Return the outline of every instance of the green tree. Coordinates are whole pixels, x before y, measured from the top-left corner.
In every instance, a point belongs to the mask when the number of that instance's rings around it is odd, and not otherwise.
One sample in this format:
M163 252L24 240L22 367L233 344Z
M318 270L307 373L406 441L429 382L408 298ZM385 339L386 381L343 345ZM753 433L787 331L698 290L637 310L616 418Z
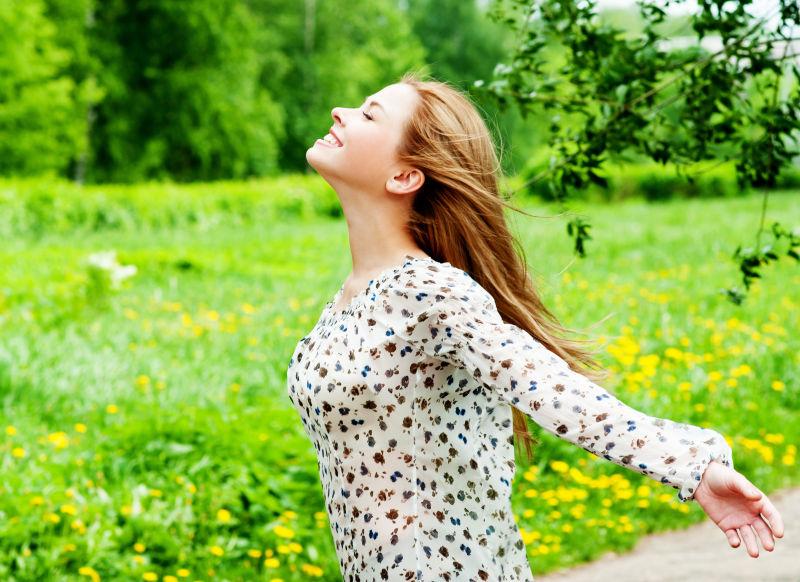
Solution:
M91 137L96 105L104 96L104 91L97 85L97 75L98 63L90 48L91 34L94 23L94 14L95 0L45 0L47 17L57 25L54 40L59 47L69 53L69 61L64 71L75 83L78 109L76 121L82 124L83 137L80 141L79 148L70 159L65 173L81 184L84 180L86 168L91 155Z
M93 159L87 174L94 180L130 181L170 177L181 181L244 177L277 171L278 146L283 134L283 110L257 80L263 62L257 50L259 29L246 4L236 0L200 0L189 2L166 0L134 3L121 0L109 0L97 4L94 14L93 50L102 66L98 72L99 83L107 92L105 99L98 105L93 139Z
M496 0L492 16L512 27L519 41L510 59L498 65L486 89L502 106L514 104L524 111L544 107L550 117L552 162L533 180L546 180L557 200L565 202L570 193L591 183L604 185L603 164L614 156L640 155L662 163L677 163L690 177L713 163L735 159L740 186L773 187L780 171L798 154L800 122L800 69L794 61L794 28L800 21L800 5L794 0L779 0L767 16L755 16L749 9L753 1L701 0L689 19L696 41L686 48L669 48L667 34L659 26L667 16L666 8L686 1L637 2L644 24L641 34L627 34L597 17L595 0L578 3L566 0ZM800 236L775 222L771 229L772 240L761 246L765 215L763 209L755 246L736 250L733 255L739 264L746 289L758 274L759 267L778 258L778 245L785 245L786 254L800 261ZM589 225L578 217L567 223L568 234L575 238L575 253L584 257ZM735 304L742 301L745 293L736 288L722 290ZM554 69L548 53L557 44L562 64ZM707 50L700 41L714 37L721 47ZM764 209L769 194L764 190Z
M497 62L506 56L513 47L513 37L508 29L487 18L485 9L475 0L408 0L406 10L411 20L414 34L420 39L428 56L428 67L435 78L452 83L471 94L482 111L495 140L501 147L503 170L509 173L516 173L518 167L528 159L535 148L544 141L546 124L540 125L531 120L524 120L520 112L514 109L501 110L495 102L473 91L473 81L491 76Z
M286 139L281 150L281 166L287 170L306 170L305 150L332 125L331 110L334 106L357 106L367 95L396 80L407 70L425 68L425 54L406 17L392 0L351 0L346 3L327 0L248 0L248 4L259 19L262 32L261 45L269 48L270 57L260 71L261 84L279 100L286 113Z
M0 5L0 173L17 175L60 174L85 146L85 123L80 113L86 95L69 75L70 53L58 46L56 39L57 27L45 15L45 6L41 0L4 0Z

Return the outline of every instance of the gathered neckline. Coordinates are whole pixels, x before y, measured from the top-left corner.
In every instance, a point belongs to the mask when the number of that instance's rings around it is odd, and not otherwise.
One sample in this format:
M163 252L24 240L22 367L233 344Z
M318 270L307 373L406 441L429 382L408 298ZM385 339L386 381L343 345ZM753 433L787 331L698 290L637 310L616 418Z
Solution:
M398 265L391 266L381 271L372 278L362 290L355 294L346 307L335 311L333 309L334 306L344 292L344 282L339 288L332 299L324 306L323 313L317 325L327 325L353 313L361 302L366 298L373 287L400 271L409 265L417 263L433 263L439 265L449 265L449 262L441 262L437 261L431 257L415 257L408 254L404 256L404 261Z

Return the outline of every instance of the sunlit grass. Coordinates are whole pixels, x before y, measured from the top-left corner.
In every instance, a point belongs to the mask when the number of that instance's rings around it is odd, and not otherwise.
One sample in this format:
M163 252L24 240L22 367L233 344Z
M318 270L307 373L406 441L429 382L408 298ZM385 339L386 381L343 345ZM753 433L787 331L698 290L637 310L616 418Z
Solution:
M286 365L297 340L308 331L345 276L350 262L344 222L323 220L252 225L209 220L213 227L155 230L146 235L112 232L11 238L0 251L0 495L0 580L340 580L324 508L314 452L285 393ZM651 415L716 428L732 445L736 467L764 490L797 482L799 324L799 267L788 259L768 268L741 309L729 304L717 291L740 282L730 256L738 243L753 242L761 199L754 197L725 201L683 201L654 206L633 202L613 207L585 206L579 209L594 225L587 260L573 260L562 220L511 215L544 298L566 326L585 330L601 344L604 365L613 372L606 386L625 402ZM697 505L678 503L676 491L589 454L540 430L541 444L530 467L519 457L513 505L535 575L633 545L645 533L684 525L704 517ZM138 272L115 291L92 279L86 257L113 248L121 265L135 265ZM800 210L787 193L770 197L769 214L790 227L800 223ZM525 207L537 215L553 211L543 207Z

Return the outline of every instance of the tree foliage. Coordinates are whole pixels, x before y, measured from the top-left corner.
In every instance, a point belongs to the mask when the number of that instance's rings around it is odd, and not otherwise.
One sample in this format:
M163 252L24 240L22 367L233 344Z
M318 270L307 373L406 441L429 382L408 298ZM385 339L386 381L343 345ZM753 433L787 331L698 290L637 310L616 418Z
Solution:
M286 113L286 138L282 146L281 165L286 170L307 170L304 151L332 125L331 110L334 105L357 107L367 95L394 81L407 70L425 68L425 52L419 40L413 33L409 22L393 0L349 0L346 5L328 0L248 0L254 13L260 16L264 36L279 49L280 56L273 60L274 66L262 68L261 83L273 94L281 97Z
M800 71L792 48L794 29L800 20L800 8L794 0L779 0L770 14L758 18L749 9L752 1L701 0L689 18L695 38L687 47L670 46L668 34L661 27L670 7L688 3L684 0L637 3L644 25L641 34L631 35L598 18L595 0L495 0L492 16L510 27L519 41L509 60L498 64L489 83L478 81L476 85L504 106L517 105L524 113L542 107L550 117L551 162L533 180L546 180L555 198L564 203L570 194L593 183L604 187L603 165L610 159L636 156L678 165L690 180L704 163L735 160L740 187L773 187L780 171L797 155L800 124ZM737 253L746 287L775 252L773 244ZM567 226L578 256L584 256L589 225L577 218ZM776 236L773 243L788 242L787 255L797 258L797 236ZM723 291L738 304L745 295L736 288ZM557 46L559 66L553 67L552 46ZM710 48L702 41L717 40L718 47ZM778 224L772 233L789 233ZM757 240L764 228L763 217Z
M90 92L70 75L71 53L60 46L56 40L57 28L46 16L44 3L40 0L6 0L0 3L0 174L15 173L19 175L58 174L65 171L71 158L84 148L86 138L81 121L81 109Z
M100 65L97 75L107 94L97 107L95 127L92 135L94 143L90 176L95 180L130 181L169 177L179 180L208 180L266 174L277 168L277 152L282 130L280 107L257 81L262 61L256 50L257 26L246 6L235 0L199 0L188 3L176 0L167 0L131 3L124 0L107 0L94 6L92 42Z

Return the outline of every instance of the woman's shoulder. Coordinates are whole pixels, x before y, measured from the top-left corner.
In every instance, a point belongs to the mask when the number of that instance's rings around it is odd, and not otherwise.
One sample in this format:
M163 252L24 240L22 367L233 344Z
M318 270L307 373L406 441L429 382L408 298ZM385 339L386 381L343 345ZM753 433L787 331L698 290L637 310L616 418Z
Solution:
M410 313L443 308L456 309L460 306L493 302L491 295L467 272L447 262L440 262L431 259L409 263L391 278L382 291L384 303L388 308L397 307Z

